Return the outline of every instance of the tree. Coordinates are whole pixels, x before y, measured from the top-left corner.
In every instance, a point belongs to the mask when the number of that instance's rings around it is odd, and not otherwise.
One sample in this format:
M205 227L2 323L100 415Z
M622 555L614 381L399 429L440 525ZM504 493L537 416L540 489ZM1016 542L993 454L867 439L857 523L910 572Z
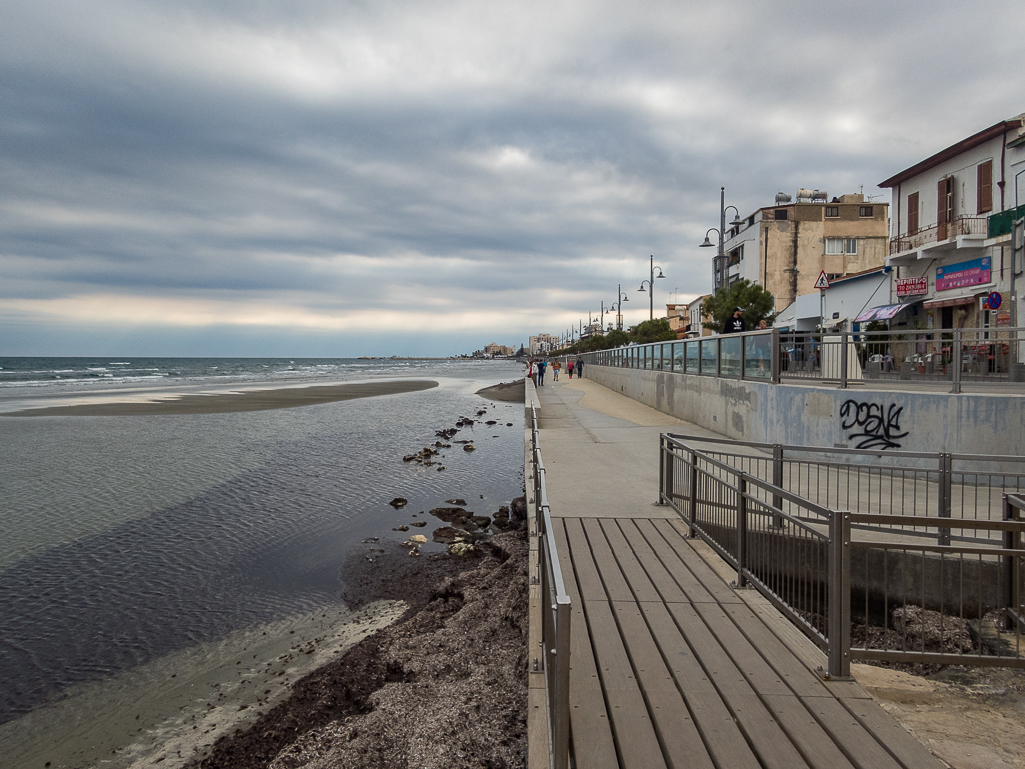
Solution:
M745 279L732 283L729 287L709 296L702 302L701 309L702 316L710 316L711 320L702 324L704 328L721 331L727 319L731 317L736 306L743 308L743 319L748 330L754 330L763 318L771 324L777 315L773 310L774 297L762 287Z
M629 335L629 339L640 344L663 341L676 340L677 336L676 332L671 329L668 319L664 318L659 318L647 321L639 324L631 329Z

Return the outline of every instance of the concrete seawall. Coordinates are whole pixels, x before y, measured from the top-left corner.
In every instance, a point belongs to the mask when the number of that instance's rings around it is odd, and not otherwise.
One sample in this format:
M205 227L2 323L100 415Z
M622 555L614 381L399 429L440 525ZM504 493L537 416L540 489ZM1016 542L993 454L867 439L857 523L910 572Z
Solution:
M841 389L827 385L811 386L716 378L670 372L588 365L586 378L660 411L734 439L760 442L852 448L898 448L903 450L973 454L1025 455L1025 394L955 394L931 392L868 390L859 388Z

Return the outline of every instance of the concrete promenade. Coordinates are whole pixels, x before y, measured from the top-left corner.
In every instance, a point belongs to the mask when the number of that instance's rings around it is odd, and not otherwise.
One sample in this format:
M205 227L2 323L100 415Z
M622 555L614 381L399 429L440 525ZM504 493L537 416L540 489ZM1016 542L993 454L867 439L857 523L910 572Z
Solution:
M872 700L855 681L824 681L815 671L827 663L823 654L774 610L756 591L732 589L733 571L698 540L690 540L673 510L657 505L659 433L670 431L715 437L714 433L650 408L591 381L574 379L539 387L541 444L556 542L573 605L570 687L571 753L577 767L762 767L839 769L843 767L940 767L941 763ZM531 673L530 767L547 766L543 674ZM530 644L535 648L539 639L533 611Z

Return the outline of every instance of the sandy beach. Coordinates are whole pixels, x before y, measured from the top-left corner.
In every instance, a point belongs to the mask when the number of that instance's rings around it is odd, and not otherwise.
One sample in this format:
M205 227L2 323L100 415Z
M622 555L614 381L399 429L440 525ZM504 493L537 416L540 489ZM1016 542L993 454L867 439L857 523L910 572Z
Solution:
M252 390L238 390L229 392L179 395L175 394L164 394L153 400L126 402L96 402L32 408L7 413L3 416L106 416L183 415L229 413L291 408L383 395L413 392L432 388L438 385L434 380L397 380Z

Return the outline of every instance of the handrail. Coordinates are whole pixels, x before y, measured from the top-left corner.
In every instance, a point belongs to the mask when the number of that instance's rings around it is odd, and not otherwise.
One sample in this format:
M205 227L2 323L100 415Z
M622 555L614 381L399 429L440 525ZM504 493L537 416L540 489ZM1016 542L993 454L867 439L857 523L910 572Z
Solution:
M542 602L542 655L540 661L545 677L549 738L549 761L552 769L567 769L569 765L569 689L571 601L566 589L557 548L552 538L553 528L545 478L546 474L538 441L538 429L536 409L531 403L530 410L535 529L538 536L539 574Z
M1025 493L993 487L989 496L1001 492L1001 520L951 519L948 503L935 510L928 498L930 514L889 515L818 504L782 485L783 475L774 471L772 483L696 446L700 437L661 434L659 500L677 511L693 536L700 537L737 570L737 587L753 586L828 654L828 676L848 677L851 660L870 659L935 664L1025 666L1025 547ZM910 645L902 633L870 634L867 624L870 614L879 622L879 608L886 629L920 612L936 611L941 630L946 622L964 624L977 643L974 648L927 648L925 638ZM950 531L975 529L1002 534L1000 538L951 542ZM903 526L936 533L937 544L914 540L885 526ZM758 471L768 475L768 462L781 460L782 452L774 449L772 457L756 458L733 453L733 459L759 459ZM852 623L866 630L852 646ZM760 448L764 445L722 440L718 442ZM949 455L942 454L940 466L949 468ZM851 494L847 501L857 503L865 495ZM867 535L853 538L853 526ZM858 597L857 613L852 613L852 599ZM820 447L821 455L833 453L829 447Z

